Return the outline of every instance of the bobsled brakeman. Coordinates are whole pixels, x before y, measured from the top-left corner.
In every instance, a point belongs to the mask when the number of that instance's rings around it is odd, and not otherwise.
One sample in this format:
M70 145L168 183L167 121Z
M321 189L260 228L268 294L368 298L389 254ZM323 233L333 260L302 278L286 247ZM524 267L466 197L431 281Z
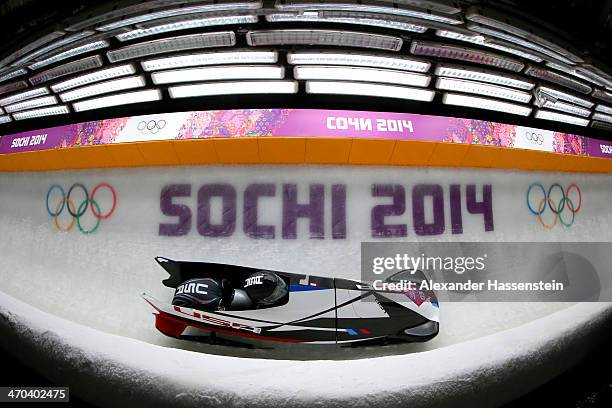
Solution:
M159 257L155 260L171 275L162 281L165 286L176 289L171 305L165 304L146 294L142 297L157 311L155 327L165 335L181 339L214 342L218 339L232 338L233 342L252 344L279 342L314 344L360 344L402 341L414 342L429 340L437 335L439 328L439 312L437 300L433 292L416 290L403 291L375 290L370 283L342 279L264 270L234 265L177 261ZM419 282L426 277L421 271L402 271L388 278L388 282L411 280Z

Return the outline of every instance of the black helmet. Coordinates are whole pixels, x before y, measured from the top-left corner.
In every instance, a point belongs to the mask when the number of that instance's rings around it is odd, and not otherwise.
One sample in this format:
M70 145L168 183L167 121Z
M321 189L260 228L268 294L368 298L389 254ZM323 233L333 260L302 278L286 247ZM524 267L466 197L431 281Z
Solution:
M258 304L265 305L271 305L284 297L289 292L285 281L276 274L268 271L260 271L250 275L244 280L243 287L253 301Z
M229 291L231 295L231 290L229 287L229 282L225 279L218 280L210 278L197 278L188 280L184 282L176 288L175 294L172 303L173 305L191 308L205 311L224 310L228 305L227 299Z

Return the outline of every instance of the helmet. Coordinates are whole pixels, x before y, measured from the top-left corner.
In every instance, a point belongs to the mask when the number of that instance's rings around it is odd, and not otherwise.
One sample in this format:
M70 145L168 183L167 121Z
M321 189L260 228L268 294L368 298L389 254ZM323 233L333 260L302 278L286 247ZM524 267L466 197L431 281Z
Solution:
M252 300L256 303L262 305L269 305L273 304L284 297L288 292L287 285L283 279L273 272L265 271L259 271L248 276L244 281L243 285L244 289Z
M187 307L199 310L207 311L222 310L227 306L227 292L229 288L229 281L224 279L220 280L209 278L198 278L187 280L177 287L172 302L173 305Z
M234 289L233 294L230 306L230 310L247 310L253 307L253 302L245 290L239 289Z

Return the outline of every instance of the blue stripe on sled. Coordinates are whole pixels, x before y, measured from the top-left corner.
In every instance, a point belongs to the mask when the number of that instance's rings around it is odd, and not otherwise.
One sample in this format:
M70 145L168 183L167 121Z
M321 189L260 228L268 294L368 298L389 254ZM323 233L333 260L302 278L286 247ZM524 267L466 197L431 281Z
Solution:
M303 285L289 285L288 289L290 293L291 292L310 291L320 290L333 289L331 288L319 287L315 286Z
M357 335L359 334L356 330L349 328L347 329L346 330L349 335Z

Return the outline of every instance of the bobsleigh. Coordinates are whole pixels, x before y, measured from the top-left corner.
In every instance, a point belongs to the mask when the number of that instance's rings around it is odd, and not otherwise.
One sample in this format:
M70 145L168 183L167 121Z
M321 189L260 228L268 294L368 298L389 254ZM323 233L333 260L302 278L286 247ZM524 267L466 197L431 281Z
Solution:
M391 342L417 342L426 341L436 336L439 330L439 306L435 294L429 291L411 290L383 290L378 286L366 282L266 270L226 264L178 261L157 256L156 261L170 276L161 282L167 287L176 289L172 304L165 303L143 293L143 297L156 311L155 326L161 333L174 338L204 342L218 343L225 339L225 344L265 345L269 347L274 342L313 344L343 344L348 345L385 344ZM426 277L421 271L400 271L384 282L414 281L419 282Z

